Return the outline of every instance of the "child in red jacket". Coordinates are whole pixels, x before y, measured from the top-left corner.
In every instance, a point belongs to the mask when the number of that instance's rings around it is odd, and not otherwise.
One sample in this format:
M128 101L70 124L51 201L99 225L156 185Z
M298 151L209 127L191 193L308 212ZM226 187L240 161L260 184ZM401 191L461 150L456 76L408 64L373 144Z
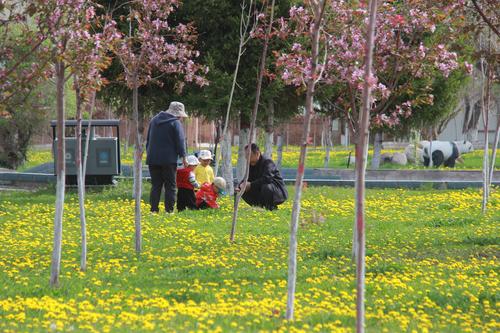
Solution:
M176 174L177 192L177 209L179 212L185 210L186 208L191 209L197 209L194 189L201 187L196 181L195 176L193 171L199 163L199 161L196 157L191 155L186 158L188 166L184 168L178 169Z
M205 183L203 184L196 194L196 204L197 208L201 209L208 208L220 208L216 201L219 195L219 194L223 195L226 187L226 183L223 177L215 177L213 184Z

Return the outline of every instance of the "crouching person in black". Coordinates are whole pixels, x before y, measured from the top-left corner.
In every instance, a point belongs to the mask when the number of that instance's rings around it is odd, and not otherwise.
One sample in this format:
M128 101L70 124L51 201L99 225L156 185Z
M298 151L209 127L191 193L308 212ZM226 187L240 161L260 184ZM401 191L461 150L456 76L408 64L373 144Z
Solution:
M273 161L264 157L256 144L251 144L250 167L248 181L244 189L242 183L236 187L235 192L243 191L242 199L251 206L259 206L269 210L277 209L277 206L287 200L288 194L283 179L280 174Z

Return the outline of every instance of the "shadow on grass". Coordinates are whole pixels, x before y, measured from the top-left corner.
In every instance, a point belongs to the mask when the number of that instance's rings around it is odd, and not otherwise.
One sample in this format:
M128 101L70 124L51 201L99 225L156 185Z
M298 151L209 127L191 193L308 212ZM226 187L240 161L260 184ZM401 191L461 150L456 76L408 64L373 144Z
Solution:
M494 236L489 237L487 236L466 236L462 242L459 243L461 244L476 245L482 246L495 245L500 245L500 237Z
M473 217L451 217L453 218L446 217L442 218L438 217L427 222L427 226L436 228L445 227L458 227L470 225L474 223L479 223L478 219Z

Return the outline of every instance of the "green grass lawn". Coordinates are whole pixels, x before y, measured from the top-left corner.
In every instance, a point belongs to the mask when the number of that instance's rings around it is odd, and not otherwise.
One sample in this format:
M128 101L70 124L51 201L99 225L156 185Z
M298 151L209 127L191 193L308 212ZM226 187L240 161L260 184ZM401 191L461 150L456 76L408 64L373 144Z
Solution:
M190 332L224 331L331 332L353 332L355 316L355 267L350 260L353 216L353 190L349 188L311 187L305 189L299 233L299 260L295 322L283 320L285 310L289 225L292 201L288 201L275 212L262 211L242 204L235 244L228 242L232 205L230 198L224 197L221 210L213 210L153 215L143 205L143 254L137 258L133 246L133 202L130 197L132 183L124 182L115 187L91 191L87 197L89 252L87 273L79 272L79 221L76 195L73 190L66 195L61 284L56 290L48 288L50 258L53 236L54 190L48 189L33 193L0 192L0 332L30 331L119 332L167 331ZM477 190L449 191L425 190L367 190L367 252L366 323L368 332L498 332L500 326L498 313L500 234L500 191L494 188L487 216L480 213L481 193Z
M483 157L483 150L477 150L462 156L464 163L457 163L455 169L464 170L478 170L482 169ZM17 170L23 171L40 164L53 161L52 154L50 150L30 150L28 154L28 161ZM342 169L347 168L347 160L350 152L354 157L354 147L347 148L343 147L335 147L331 154L329 168ZM306 166L310 168L324 168L325 150L318 147L309 149L306 162ZM283 151L283 157L282 166L285 168L296 168L299 157L299 147L291 146ZM427 169L420 165L413 165L401 166L390 164L384 164L379 168L384 169ZM122 148L122 164L133 165L133 149L131 148L126 151ZM233 165L236 165L237 159L237 147L233 147ZM500 154L497 154L495 168L500 170ZM369 150L368 169L370 169L371 164L372 150ZM383 150L382 152L394 153L397 150ZM277 155L275 151L272 156L276 162ZM452 170L442 166L441 169ZM147 156L144 153L144 162ZM351 163L350 168L354 168Z

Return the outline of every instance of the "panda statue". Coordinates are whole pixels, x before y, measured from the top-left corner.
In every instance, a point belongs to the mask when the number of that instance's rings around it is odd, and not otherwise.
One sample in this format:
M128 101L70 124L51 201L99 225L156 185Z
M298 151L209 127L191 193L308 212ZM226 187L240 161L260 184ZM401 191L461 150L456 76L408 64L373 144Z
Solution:
M438 167L443 164L446 167L454 167L457 159L460 155L466 153L470 152L474 150L471 142L467 141L432 141L432 143L429 141L420 141L419 146L422 150L422 161L424 165L428 167L430 163L430 159L432 156L432 166ZM432 148L432 152L430 151Z

